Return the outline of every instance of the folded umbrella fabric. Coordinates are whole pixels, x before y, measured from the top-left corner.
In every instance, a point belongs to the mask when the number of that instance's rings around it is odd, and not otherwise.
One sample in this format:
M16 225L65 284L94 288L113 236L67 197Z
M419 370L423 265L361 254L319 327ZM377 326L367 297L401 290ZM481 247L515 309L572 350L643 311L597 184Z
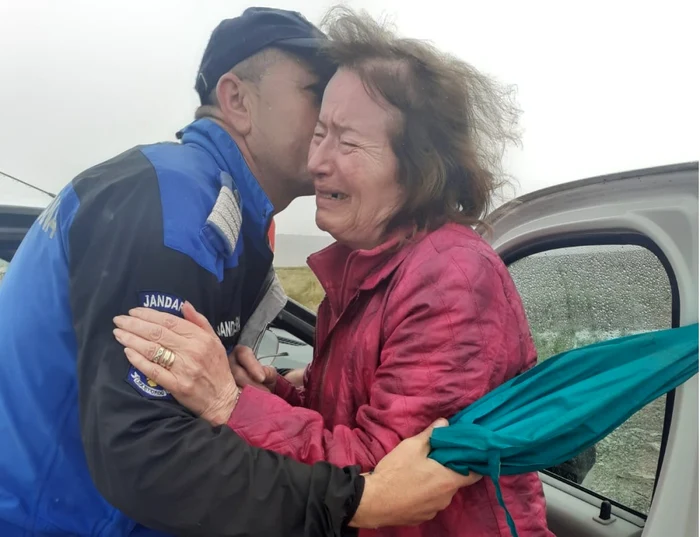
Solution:
M564 463L598 442L648 403L679 386L698 372L698 323L684 327L638 334L610 340L561 353L503 384L451 418L450 427L434 429L431 438L431 458L464 475L472 471L491 478L495 484L499 503L504 508L512 536L517 537L515 525L504 503L498 482L499 476L539 471Z

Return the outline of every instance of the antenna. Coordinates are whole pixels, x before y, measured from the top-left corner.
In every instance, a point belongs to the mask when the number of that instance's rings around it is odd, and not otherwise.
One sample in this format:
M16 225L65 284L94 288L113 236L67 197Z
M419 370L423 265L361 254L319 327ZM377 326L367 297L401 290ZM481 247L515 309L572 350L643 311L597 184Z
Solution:
M28 187L36 190L53 198L55 198L56 194L49 192L29 183L19 179L11 175L0 170L0 175L1 175L15 181L20 183Z

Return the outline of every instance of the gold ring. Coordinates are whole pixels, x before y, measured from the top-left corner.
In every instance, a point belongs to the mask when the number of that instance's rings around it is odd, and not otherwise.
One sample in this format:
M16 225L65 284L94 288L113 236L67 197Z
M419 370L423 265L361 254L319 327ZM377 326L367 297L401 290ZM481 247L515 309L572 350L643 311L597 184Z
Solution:
M160 365L166 369L166 370L170 370L175 360L175 354L170 350L165 348L165 352Z
M155 355L151 361L156 364L160 365L162 360L164 357L166 350L163 346L159 346Z

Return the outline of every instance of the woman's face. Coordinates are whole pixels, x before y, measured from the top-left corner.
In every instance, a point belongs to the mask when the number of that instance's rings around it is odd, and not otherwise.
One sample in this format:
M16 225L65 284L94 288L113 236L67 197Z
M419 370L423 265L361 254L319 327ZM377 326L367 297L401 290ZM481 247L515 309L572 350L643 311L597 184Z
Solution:
M336 240L356 249L370 249L383 242L385 229L389 220L399 209L403 200L402 191L397 181L398 162L391 147L390 132L398 112L388 104L380 105L367 93L360 78L350 70L340 69L330 81L325 91L319 118L310 147L308 169L313 176L316 195L316 223L319 228L331 234Z

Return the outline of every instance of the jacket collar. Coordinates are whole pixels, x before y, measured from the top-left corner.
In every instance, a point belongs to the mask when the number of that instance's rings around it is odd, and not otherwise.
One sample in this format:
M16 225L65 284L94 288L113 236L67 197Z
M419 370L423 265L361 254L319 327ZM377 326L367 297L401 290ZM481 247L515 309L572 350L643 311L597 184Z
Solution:
M409 239L407 229L400 229L394 233L383 243L371 250L353 250L343 244L336 242L309 257L307 263L316 276L326 292L334 316L339 316L358 292L376 288L380 283L391 275L425 234L421 233Z
M268 225L274 210L271 203L247 164L236 144L228 133L220 126L210 119L200 119L190 124L181 131L181 143L187 145L193 145L202 149L214 159L219 168L233 177L235 186L239 193L246 226L253 227L257 235L266 236Z

